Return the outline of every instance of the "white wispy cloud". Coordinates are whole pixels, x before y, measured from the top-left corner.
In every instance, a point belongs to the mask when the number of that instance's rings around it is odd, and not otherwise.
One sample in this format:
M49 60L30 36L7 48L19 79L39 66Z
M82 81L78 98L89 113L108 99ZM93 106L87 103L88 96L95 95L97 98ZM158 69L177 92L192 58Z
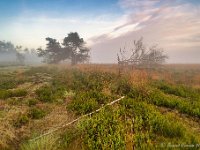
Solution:
M125 9L125 13L123 17L122 16L123 20L120 25L116 26L113 30L113 32L108 32L103 34L103 36L96 37L92 40L98 39L99 43L92 46L94 50L93 53L94 60L98 60L99 62L104 61L103 57L105 57L103 53L106 53L106 57L109 58L108 62L113 62L110 60L116 60L116 54L121 46L143 36L147 44L153 44L157 43L164 48L171 58L168 62L180 62L180 60L183 62L187 60L189 62L200 62L196 55L198 54L200 59L200 50L197 50L198 46L200 49L200 13L200 9L199 5L194 5L190 3L175 1L165 0L167 1L153 0L120 0L119 3L121 7ZM102 51L102 56L96 55L97 51ZM118 36L112 36L113 34Z
M92 61L97 62L116 62L116 55L120 47L125 45L125 43L131 43L133 40L138 39L142 36L147 44L153 44L157 43L166 50L166 52L170 57L170 62L183 62L186 60L189 62L200 62L200 49L200 5L195 5L184 0L119 0L118 4L124 13L116 17L116 14L101 14L98 16L84 16L80 14L80 16L51 16L44 12L36 13L34 11L26 10L21 13L18 17L13 19L12 22L1 28L4 36L4 40L13 41L17 44L23 45L27 47L32 47L36 48L45 45L45 38L48 37L56 38L60 41L65 37L67 33L77 31L88 43L92 50Z

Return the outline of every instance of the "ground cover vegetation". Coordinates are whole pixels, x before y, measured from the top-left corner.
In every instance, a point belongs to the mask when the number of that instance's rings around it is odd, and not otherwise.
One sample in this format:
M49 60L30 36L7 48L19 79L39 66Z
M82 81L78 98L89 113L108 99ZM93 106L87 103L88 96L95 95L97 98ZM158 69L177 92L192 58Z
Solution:
M192 149L197 149L200 142L200 124L199 120L200 116L200 69L198 65L184 67L175 65L173 66L167 65L159 69L152 69L148 71L141 69L130 70L119 75L117 65L79 65L75 66L49 65L34 67L6 67L0 68L0 131L0 149L44 150L91 149L172 149L173 145L179 145L178 150L188 145ZM81 116L94 111L102 107L101 111L85 117L76 122L40 138L33 140L35 138L51 131L68 123ZM123 96L126 97L120 101L110 106L105 105Z

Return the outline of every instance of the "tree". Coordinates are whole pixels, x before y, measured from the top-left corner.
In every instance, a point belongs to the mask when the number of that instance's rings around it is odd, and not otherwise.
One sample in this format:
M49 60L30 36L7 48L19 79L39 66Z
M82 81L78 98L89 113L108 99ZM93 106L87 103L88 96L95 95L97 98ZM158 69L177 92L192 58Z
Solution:
M148 49L144 46L143 39L144 38L142 38L137 41L134 41L134 48L131 49L131 54L128 58L125 53L126 53L125 49L125 47L123 51L120 47L120 56L119 54L117 55L118 63L118 64L123 66L126 65L132 65L137 67L138 66L148 67L152 67L156 65L159 65L165 62L165 61L168 57L168 56L163 54L163 50L156 45L153 46Z
M0 41L0 53L8 53L6 54L11 53L15 53L16 51L16 49L14 45L10 42L8 42Z
M16 56L17 62L22 65L24 65L25 61L25 56L22 54L18 52L17 51Z
M83 62L88 60L89 59L89 55L88 54L89 50L86 46L85 48L85 43L83 39L84 38L80 38L77 32L72 32L70 33L69 33L67 37L65 37L63 42L64 48L67 52L68 51L69 56L71 59L71 64L74 65L78 63L79 62Z
M16 49L16 60L20 65L24 65L25 63L25 56L20 52L23 51L22 48L22 46L16 46L15 51ZM24 51L28 51L28 49L24 49Z
M26 51L24 50L28 51L28 49L22 50L22 46L16 46L15 48L14 44L13 44L10 42L0 41L0 52L1 60L6 61L13 61L14 58L16 58L17 63L18 63L22 65L24 64L25 60L25 56L24 56L22 51Z
M46 38L46 42L47 40L48 42L46 45L46 49L44 50L41 48L39 48L37 49L38 53L39 58L40 57L44 57L44 62L52 64L50 63L57 63L61 61L62 59L61 60L62 56L63 58L62 51L59 41L58 43L57 40L52 38L48 38L50 37Z
M37 49L39 58L40 57L43 57L45 62L50 63L58 63L67 59L69 59L71 60L71 64L74 65L78 63L81 63L89 60L89 49L84 45L86 44L83 39L84 38L80 38L77 32L70 32L67 37L64 38L62 45L55 39L50 38L46 38L46 39L48 42L45 50L44 50L41 48Z

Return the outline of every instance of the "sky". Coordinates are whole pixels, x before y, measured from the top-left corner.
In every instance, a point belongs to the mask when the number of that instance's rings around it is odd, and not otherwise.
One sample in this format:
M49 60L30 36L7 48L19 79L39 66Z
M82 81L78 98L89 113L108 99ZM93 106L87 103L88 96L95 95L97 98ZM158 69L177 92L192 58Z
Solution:
M81 37L87 42L87 46L91 49L91 62L98 63L112 63L117 62L117 54L119 51L120 47L126 47L127 51L133 46L133 41L143 37L146 47L149 47L155 44L159 45L169 57L168 63L200 63L200 0L0 0L0 40L10 41L17 45L21 45L28 48L37 48L41 46L44 48L46 43L45 38L48 37L55 38L62 42L69 32L78 32Z

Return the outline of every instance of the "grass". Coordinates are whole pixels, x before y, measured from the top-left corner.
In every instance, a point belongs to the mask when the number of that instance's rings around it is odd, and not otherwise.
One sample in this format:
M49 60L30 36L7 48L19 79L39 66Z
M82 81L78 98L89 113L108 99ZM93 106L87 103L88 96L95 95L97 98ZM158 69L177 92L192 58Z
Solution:
M113 65L79 65L75 67L63 66L44 66L24 68L18 68L11 70L4 68L0 75L0 137L0 149L19 149L26 150L47 149L51 150L55 149L64 150L69 149L71 150L80 149L162 149L162 145L166 149L170 149L169 144L196 144L200 142L200 123L198 120L200 116L200 88L198 75L200 75L200 71L199 66L184 68L180 66L167 66L147 72L144 70L125 70L124 75L118 76L117 66ZM125 95L125 99L111 106L107 106L100 111L54 133L34 141L29 140L54 129L75 119L80 116L91 112L120 97ZM190 121L195 122L195 127Z
M158 90L153 90L149 95L149 99L147 101L150 103L152 103L158 106L162 106L167 107L172 109L176 109L181 112L179 113L183 113L196 117L200 117L200 98L198 101L196 100L185 99L181 97L177 97L172 95L166 95L162 92Z
M17 90L0 90L0 99L5 99L13 97L23 97L27 95L27 91L23 89L19 89Z
M54 136L49 135L51 136L47 136L36 141L28 142L23 144L20 148L22 150L57 150L57 148L56 144L57 138Z

